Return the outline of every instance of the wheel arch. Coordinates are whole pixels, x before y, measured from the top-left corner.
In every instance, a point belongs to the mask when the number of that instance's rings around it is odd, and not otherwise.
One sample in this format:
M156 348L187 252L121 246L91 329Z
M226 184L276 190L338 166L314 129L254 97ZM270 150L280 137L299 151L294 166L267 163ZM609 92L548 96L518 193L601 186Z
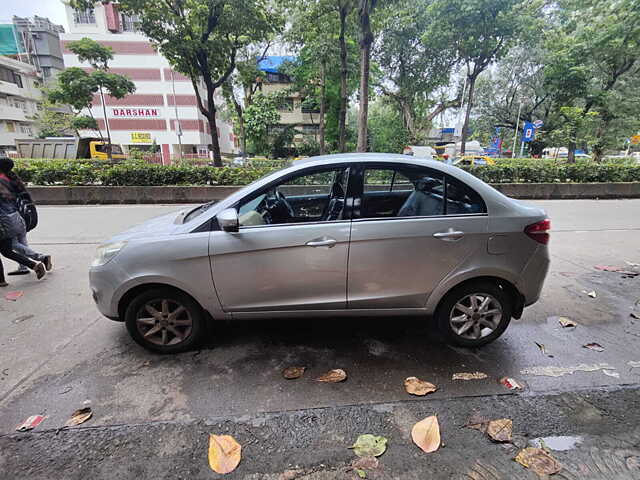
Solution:
M170 289L185 295L192 299L202 309L203 313L208 314L208 313L200 301L188 292L176 286L164 283L153 282L149 283L145 283L134 286L125 292L118 301L117 309L120 321L124 321L126 309L134 298L146 291L156 288Z
M467 284L485 281L497 284L501 288L509 295L513 303L512 317L517 319L521 318L524 307L524 298L513 282L503 277L494 275L478 275L463 279L456 283L447 285L446 289L439 295L436 302L432 295L429 299L429 301L433 300L430 309L428 303L427 307L432 314L436 314L446 297L450 292Z

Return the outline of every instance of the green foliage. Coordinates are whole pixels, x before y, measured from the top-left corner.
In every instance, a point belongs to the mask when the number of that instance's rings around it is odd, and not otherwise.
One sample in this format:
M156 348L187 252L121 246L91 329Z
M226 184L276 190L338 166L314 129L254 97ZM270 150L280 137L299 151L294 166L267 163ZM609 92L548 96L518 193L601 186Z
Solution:
M87 37L85 37L77 41L72 41L67 44L67 48L71 51L76 54L80 62L87 62L96 70L108 70L108 62L113 59L113 50L109 46L104 46L98 42Z
M410 143L410 132L403 127L402 120L399 113L389 105L379 101L370 104L369 119L369 129L368 129L370 149L375 152L401 153L403 149Z
M287 164L283 161L263 160L250 160L250 166L237 168L231 167L220 168L188 165L170 166L155 165L133 160L121 163L114 163L85 160L81 161L59 160L29 160L23 159L16 162L16 171L24 181L37 185L84 185L129 186L194 185L246 185ZM521 159L502 159L495 165L465 167L466 170L483 180L490 183L626 182L640 182L640 165L631 161L599 163L581 160L571 164L564 161Z
M280 115L277 109L277 101L275 97L258 93L254 97L251 105L246 108L244 114L246 134L257 154L265 154L269 151L270 141L270 132L275 125L280 121Z

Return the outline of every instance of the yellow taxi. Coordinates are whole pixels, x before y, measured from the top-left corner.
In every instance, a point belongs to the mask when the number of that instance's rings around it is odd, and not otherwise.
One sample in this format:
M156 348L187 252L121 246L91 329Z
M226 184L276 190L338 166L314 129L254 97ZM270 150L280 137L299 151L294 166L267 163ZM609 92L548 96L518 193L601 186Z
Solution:
M461 157L454 160L452 165L459 166L468 166L491 165L495 165L496 163L495 159L491 157L484 155L466 155Z

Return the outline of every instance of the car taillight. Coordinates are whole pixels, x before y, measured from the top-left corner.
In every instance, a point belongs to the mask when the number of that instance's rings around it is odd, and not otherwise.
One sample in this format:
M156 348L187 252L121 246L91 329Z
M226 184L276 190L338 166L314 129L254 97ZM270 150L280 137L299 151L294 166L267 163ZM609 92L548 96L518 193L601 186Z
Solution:
M529 225L525 228L524 233L537 242L543 244L548 244L550 237L549 231L551 228L551 223L550 219L545 219L541 221L534 224Z

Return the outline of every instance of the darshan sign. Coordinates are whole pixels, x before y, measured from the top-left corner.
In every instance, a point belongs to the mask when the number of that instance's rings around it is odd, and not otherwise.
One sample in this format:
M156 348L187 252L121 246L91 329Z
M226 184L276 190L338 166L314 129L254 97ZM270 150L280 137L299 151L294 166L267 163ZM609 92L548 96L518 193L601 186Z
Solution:
M112 117L119 118L156 118L160 116L158 108L145 108L141 107L131 108L119 108L112 108L111 111Z

